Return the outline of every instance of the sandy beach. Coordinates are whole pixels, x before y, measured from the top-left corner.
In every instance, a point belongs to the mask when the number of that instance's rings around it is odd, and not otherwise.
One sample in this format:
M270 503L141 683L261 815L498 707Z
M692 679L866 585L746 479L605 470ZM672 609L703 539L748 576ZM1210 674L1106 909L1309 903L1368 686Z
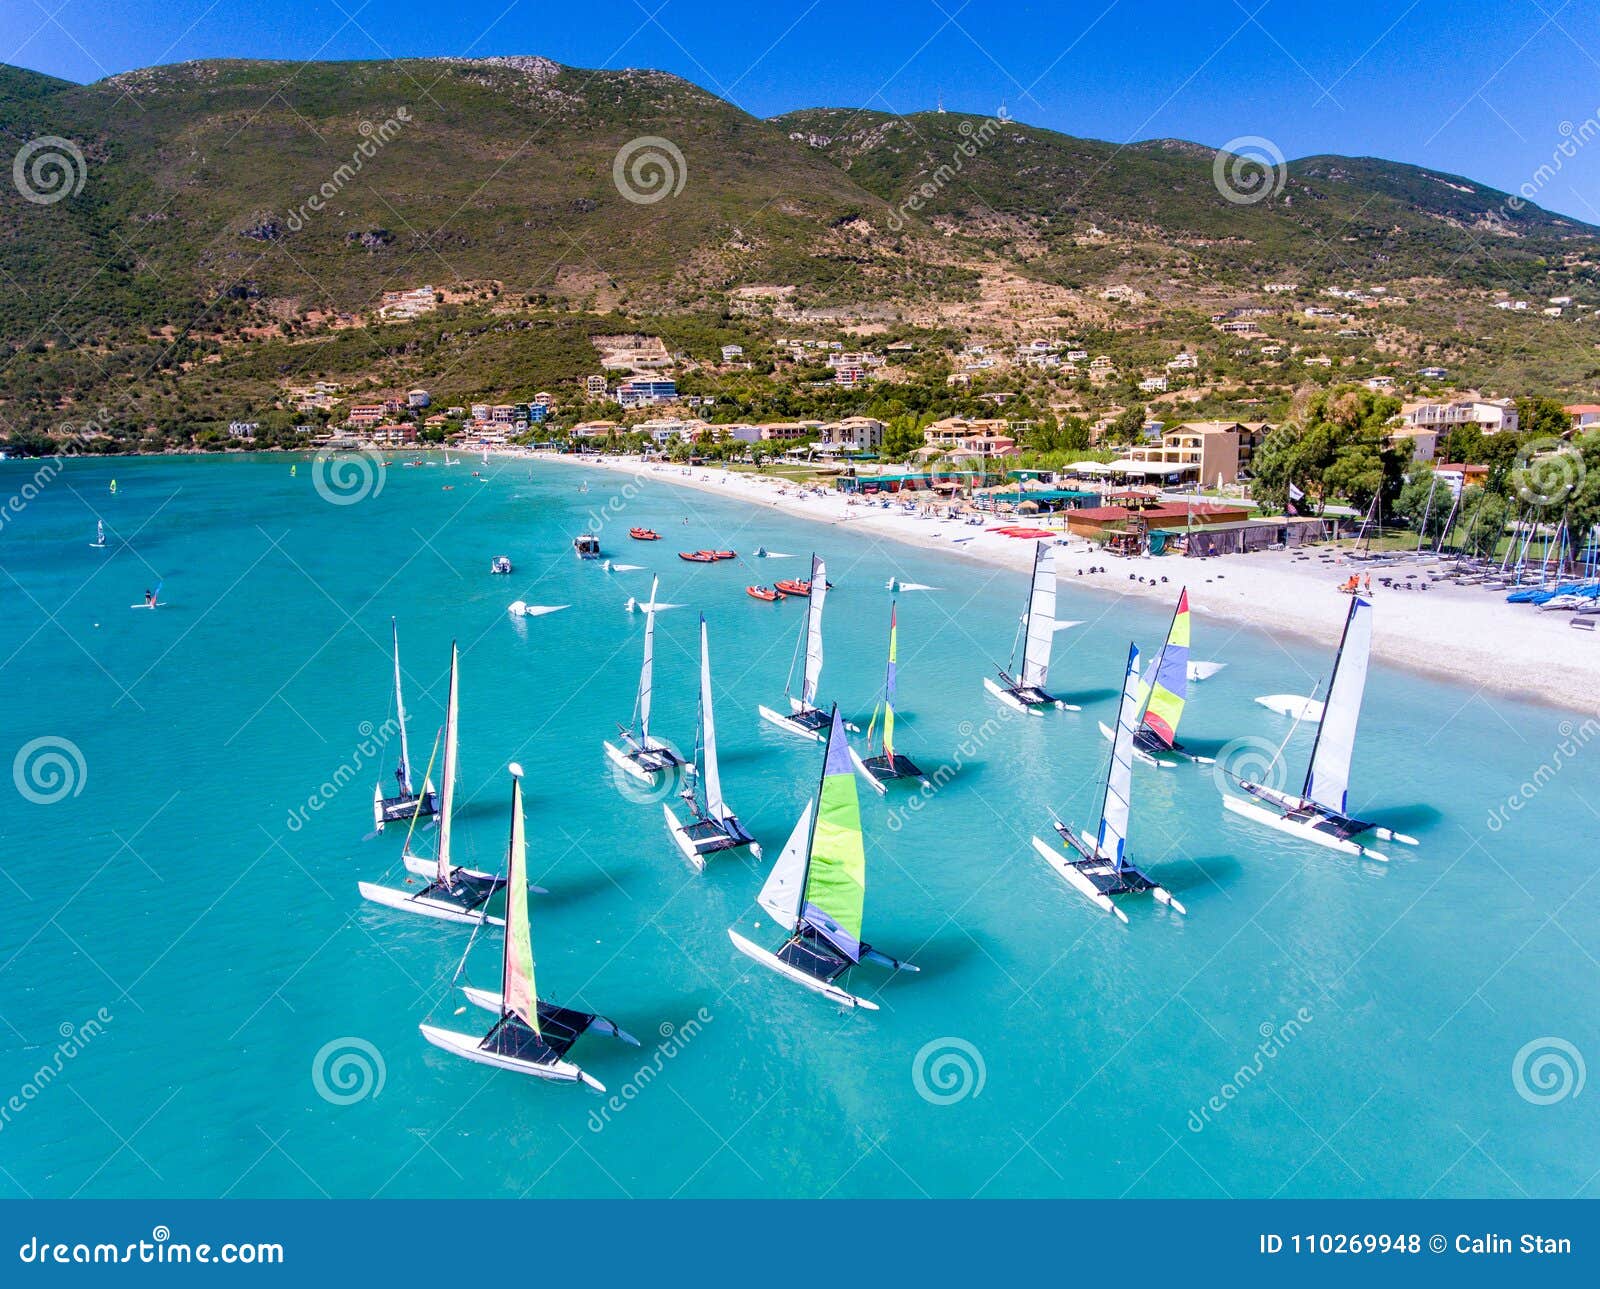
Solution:
M1600 706L1582 699L1600 690L1600 632L1574 630L1571 613L1542 613L1530 605L1505 603L1504 593L1439 581L1423 592L1382 587L1380 577L1423 581L1436 562L1416 559L1372 570L1327 546L1200 559L1173 557L1119 557L1078 538L1057 552L1058 574L1075 588L1102 595L1138 595L1170 603L1178 586L1187 585L1194 613L1217 620L1336 645L1349 602L1336 588L1351 571L1371 572L1378 616L1373 652L1381 661L1490 693L1514 695L1589 714L1600 712ZM1031 565L1035 543L988 531L1013 521L997 516L980 528L963 522L905 514L898 502L887 508L828 491L822 495L780 478L615 457L537 455L537 459L601 468L781 510L787 514L945 553L952 563L971 560L1025 572Z

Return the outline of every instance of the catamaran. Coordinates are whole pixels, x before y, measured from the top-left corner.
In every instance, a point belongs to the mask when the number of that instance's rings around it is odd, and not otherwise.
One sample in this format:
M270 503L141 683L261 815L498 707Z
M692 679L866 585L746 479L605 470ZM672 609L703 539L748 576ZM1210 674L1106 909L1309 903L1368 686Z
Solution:
M778 727L799 736L822 741L828 736L829 716L816 705L818 687L823 661L822 616L828 587L823 560L813 553L807 611L786 684L786 696L791 711L786 715L765 706L757 707L761 716ZM792 692L795 664L803 647L805 655L800 696L795 697Z
M897 607L892 602L888 654L882 698L868 727L867 738L868 758L857 760L857 767L880 794L886 793L888 781L915 779L925 786L929 783L923 773L908 757L897 753L894 742L895 711L894 706L897 677ZM881 750L873 755L874 733L881 728ZM881 713L882 727L877 724Z
M426 776L421 794L415 791L407 734L407 718L404 706L401 682L401 671L396 620L392 618L394 701L400 741L400 761L395 774L399 791L394 797L384 797L381 782L375 785L373 803L374 829L382 833L386 823L436 814L438 810L438 797L430 780Z
M1191 754L1176 739L1176 732L1187 700L1188 684L1193 678L1193 664L1189 659L1191 628L1188 598L1185 588L1181 593L1161 652L1146 671L1140 683L1141 711L1138 716L1133 753L1138 760L1153 766L1168 768L1181 762L1212 764L1213 758ZM1099 731L1109 741L1115 741L1115 732L1101 721Z
M703 614L700 621L701 666L696 743L696 765L691 769L689 782L681 794L693 816L687 824L679 820L668 803L663 803L666 825L675 843L688 861L698 870L703 870L707 855L748 846L753 857L760 858L761 850L751 834L744 828L722 797L716 747L707 629Z
M439 801L437 851L432 859L411 853L410 844L416 821L414 817L403 852L403 862L407 872L430 879L428 885L415 892L363 882L358 884L362 897L388 907L451 921L476 923L485 920L500 924L503 919L487 917L486 908L492 896L505 885L505 877L453 865L451 854L453 802L457 778L458 740L458 652L453 642L445 726L443 730L442 792Z
M1055 614L1057 589L1053 546L1042 541L1037 547L1028 603L1013 645L1012 658L1005 669L998 669L998 678L984 677L984 686L1003 703L1021 712L1040 714L1045 707L1076 711L1081 709L1049 694L1044 688L1047 681L1053 637L1056 629ZM1020 678L1010 674L1015 664L1017 640L1022 642L1023 652Z
M654 783L662 773L682 764L682 758L662 741L652 737L649 731L653 674L653 644L659 579L653 579L649 603L645 606L646 612L643 659L633 715L628 727L619 726L622 746L607 741L603 742L604 751L613 764L635 778L647 783Z
M482 1038L425 1024L419 1027L424 1040L438 1048L477 1063L555 1081L579 1083L604 1093L604 1085L565 1058L579 1037L592 1029L638 1047L638 1042L607 1018L542 1001L537 997L527 899L526 848L521 789L522 768L514 763L512 767L512 813L507 863L507 906L502 957L502 982L498 992L467 987L462 990L469 1003L498 1015L497 1021Z
M1097 834L1091 839L1087 831L1075 832L1057 818L1052 823L1065 848L1060 850L1035 835L1032 847L1060 876L1099 907L1127 924L1127 916L1110 897L1148 892L1180 914L1187 912L1180 902L1126 859L1126 849L1131 810L1132 767L1138 728L1138 717L1143 702L1137 645L1130 647Z
M1368 831L1378 838L1416 846L1417 839L1348 815L1350 766L1369 664L1372 632L1372 604L1358 594L1352 598L1303 786L1298 795L1244 780L1235 780L1252 801L1223 791L1224 808L1247 819L1341 852L1380 861L1388 858L1354 839Z
M808 801L758 897L758 902L789 936L775 952L766 951L731 929L728 933L735 949L753 961L844 1006L877 1011L878 1004L850 993L836 982L851 968L866 960L894 970L918 971L913 964L888 957L862 942L866 865L856 777L844 724L835 706L831 713L820 785L814 801Z

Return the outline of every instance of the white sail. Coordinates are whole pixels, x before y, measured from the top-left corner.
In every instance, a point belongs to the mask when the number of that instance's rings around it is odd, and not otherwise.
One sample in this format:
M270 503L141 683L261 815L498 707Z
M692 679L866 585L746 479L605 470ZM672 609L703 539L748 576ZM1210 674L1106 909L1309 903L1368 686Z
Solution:
M401 671L398 646L397 621L391 618L396 716L399 728L402 778L402 795L413 794L412 770L408 746L406 713L404 708L401 685Z
M1099 855L1112 861L1120 872L1124 862L1131 806L1132 769L1135 733L1140 711L1142 687L1138 669L1139 653L1136 646L1131 646L1108 774L1097 845Z
M1311 759L1303 795L1311 802L1341 815L1347 814L1349 776L1359 714L1369 665L1372 628L1372 604L1358 596L1353 598Z
M439 806L439 823L437 869L438 880L447 884L452 867L451 854L453 798L457 774L458 700L458 651L453 641L444 738L442 780L442 788Z
M649 727L653 673L653 644L655 609L659 579L653 579L650 600L646 615L644 652L637 699L637 707L639 722L639 746L646 749L649 745Z
M1027 617L1021 685L1043 688L1047 681L1052 641L1055 630L1056 584L1054 549L1051 545L1040 544L1037 550Z
M808 800L802 813L758 896L758 902L786 933L797 924L806 870L806 863L814 803Z
M728 818L730 814L722 798L717 760L707 628L702 614L701 632L700 719L701 723L702 773L707 817L718 821Z
M815 706L823 660L822 615L826 592L825 562L813 554L808 608L805 669L801 700L808 707Z

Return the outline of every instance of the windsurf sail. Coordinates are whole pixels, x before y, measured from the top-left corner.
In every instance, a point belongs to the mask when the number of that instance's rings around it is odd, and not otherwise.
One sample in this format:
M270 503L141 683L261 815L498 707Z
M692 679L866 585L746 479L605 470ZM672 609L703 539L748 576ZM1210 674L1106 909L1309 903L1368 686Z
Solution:
M866 871L858 791L843 720L834 706L814 822L811 833L799 919L855 964L860 961Z
M1055 629L1056 579L1053 547L1042 542L1037 548L1024 635L1024 652L1020 684L1043 689L1047 682L1052 642Z
M448 887L451 870L452 811L457 765L458 710L458 649L453 640L444 736L442 786L439 804L439 824L437 866L437 880Z
M1124 867L1131 798L1133 750L1140 699L1139 652L1136 645L1131 645L1103 801L1096 848L1100 856L1111 861L1119 874Z
M1358 720L1369 666L1372 628L1372 604L1359 596L1353 596L1311 758L1302 795L1307 800L1342 816L1347 814L1349 777Z
M701 776L705 798L706 816L721 822L731 815L722 797L717 757L707 628L703 614L700 623L701 641L701 659L699 716L702 768Z
M117 491L117 482L115 478L110 480L109 487L109 492L114 495Z
M542 1037L539 1022L527 898L526 850L520 770L513 769L512 812L508 858L501 1003L502 1017L516 1017Z
M412 769L409 753L407 730L407 718L403 702L398 644L397 621L392 616L391 621L393 649L393 664L396 718L399 727L401 784L402 795L407 796L413 795Z
M825 562L814 554L812 561L806 632L806 658L801 700L808 707L815 706L823 660L822 615L826 593Z
M1147 699L1142 724L1169 748L1175 745L1178 726L1187 699L1191 622L1186 588L1181 594L1170 625L1168 635L1161 651L1141 685L1141 698Z

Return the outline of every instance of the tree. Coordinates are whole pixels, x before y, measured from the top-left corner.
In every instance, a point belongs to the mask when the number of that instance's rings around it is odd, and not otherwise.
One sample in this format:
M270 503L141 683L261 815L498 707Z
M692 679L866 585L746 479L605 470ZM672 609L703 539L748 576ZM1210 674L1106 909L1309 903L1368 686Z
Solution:
M1107 427L1102 437L1106 442L1120 444L1131 444L1141 439L1146 417L1145 407L1135 403L1117 415Z
M1558 401L1547 396L1529 396L1516 399L1515 403L1518 415L1518 429L1524 435L1535 438L1554 439L1564 438L1572 430L1572 420Z

